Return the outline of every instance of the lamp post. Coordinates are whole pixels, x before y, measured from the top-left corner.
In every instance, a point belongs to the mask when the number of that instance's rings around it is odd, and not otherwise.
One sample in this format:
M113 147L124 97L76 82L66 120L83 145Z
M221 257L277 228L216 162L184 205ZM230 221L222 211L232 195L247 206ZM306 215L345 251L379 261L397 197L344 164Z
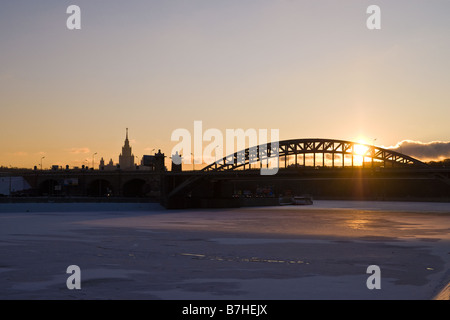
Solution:
M136 160L135 167L138 166L139 166L139 158L136 154L135 156ZM142 166L142 162L141 160L141 164Z
M195 171L195 164L194 159L195 161L193 153L191 153L192 157L193 171Z
M42 171L42 161L45 157L44 155L42 158L41 156L41 161L40 166Z

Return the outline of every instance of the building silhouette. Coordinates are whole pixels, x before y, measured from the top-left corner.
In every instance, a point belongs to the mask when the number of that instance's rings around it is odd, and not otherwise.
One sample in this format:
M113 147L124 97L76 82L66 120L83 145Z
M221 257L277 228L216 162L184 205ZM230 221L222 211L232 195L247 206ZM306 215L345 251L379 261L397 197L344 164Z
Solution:
M132 149L129 142L128 135L128 128L126 128L126 137L124 142L124 146L122 148L122 152L119 156L119 163L115 165L112 159L110 159L109 163L105 165L105 162L102 156L99 166L99 170L113 170L117 169L132 170L136 169L136 167L134 161L134 154L132 153Z
M122 148L122 152L119 156L119 165L121 169L134 169L135 165L134 160L134 156L132 153L132 149L129 143L128 136L128 128L126 128L126 138L124 144Z
M144 155L141 162L142 167L146 169L146 170L159 171L157 172L165 171L166 169L164 164L165 158L164 152L163 154L159 148L158 152L153 155Z
M111 158L108 164L106 164L102 156L99 166L99 170L106 170L104 171L121 169L122 170L137 170L156 171L161 172L166 170L164 163L165 156L160 149L153 155L144 155L141 160L140 166L135 164L134 158L135 158L130 145L128 137L128 127L126 130L126 137L124 143L121 154L119 156L119 160L118 164L114 164L113 160Z
M115 166L112 159L110 159L109 163L105 165L105 163L103 157L102 157L100 161L99 168L101 170L112 170L116 169L116 164Z

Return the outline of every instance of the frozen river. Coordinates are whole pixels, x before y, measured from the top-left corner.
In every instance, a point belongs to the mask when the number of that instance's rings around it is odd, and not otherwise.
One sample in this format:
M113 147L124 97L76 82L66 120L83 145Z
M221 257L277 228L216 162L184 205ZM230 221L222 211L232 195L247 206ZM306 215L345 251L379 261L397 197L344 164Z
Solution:
M450 280L450 203L315 201L313 206L258 207L231 209L185 210L166 210L158 205L146 203L100 204L95 203L83 204L0 204L0 299L9 299L267 299L294 300L301 299L433 299ZM78 265L81 271L81 290L69 290L65 284L69 275L65 272L69 265ZM367 269L371 264L379 267L381 288L370 290L367 286Z

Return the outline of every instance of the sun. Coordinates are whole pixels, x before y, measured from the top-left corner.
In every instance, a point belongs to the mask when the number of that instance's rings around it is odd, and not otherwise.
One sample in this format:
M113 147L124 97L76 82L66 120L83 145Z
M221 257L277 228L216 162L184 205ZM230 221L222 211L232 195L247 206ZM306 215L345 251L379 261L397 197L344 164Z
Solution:
M367 145L370 145L366 139L360 137L355 141L359 144L355 144L354 147L354 153L361 156L365 155L369 148Z
M366 152L370 149L366 146L361 144L355 144L354 147L354 153L357 155L362 156L366 154Z

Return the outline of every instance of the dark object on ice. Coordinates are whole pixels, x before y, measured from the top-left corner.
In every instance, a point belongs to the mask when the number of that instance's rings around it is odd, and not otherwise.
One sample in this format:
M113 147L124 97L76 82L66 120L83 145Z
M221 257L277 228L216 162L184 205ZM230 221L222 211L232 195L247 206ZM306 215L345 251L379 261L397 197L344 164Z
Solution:
M282 197L279 198L279 204L282 205L312 205L313 203L312 197L309 195L302 195L302 196Z

